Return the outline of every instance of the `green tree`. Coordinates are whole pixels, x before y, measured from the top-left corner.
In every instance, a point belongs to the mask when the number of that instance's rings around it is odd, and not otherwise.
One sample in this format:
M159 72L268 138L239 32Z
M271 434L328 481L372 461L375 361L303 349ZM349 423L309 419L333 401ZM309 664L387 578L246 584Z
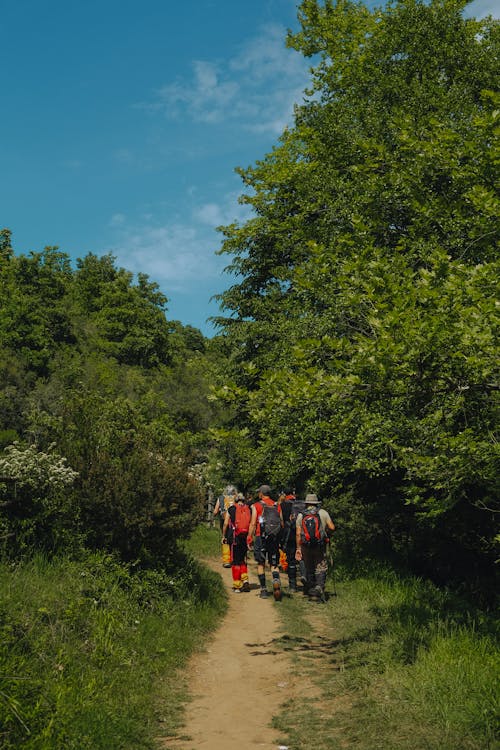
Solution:
M240 278L220 299L230 318L217 320L223 329L231 380L217 394L231 408L232 420L218 439L232 459L279 482L289 479L331 497L347 546L365 550L369 545L404 554L410 563L429 572L482 575L493 558L495 475L498 462L494 429L496 419L498 319L494 304L499 206L494 173L498 157L498 98L493 92L497 77L498 23L463 18L461 2L402 2L371 11L356 3L307 0L299 6L300 33L290 35L287 42L307 56L315 56L309 102L296 109L295 126L285 132L271 154L251 168L240 171L254 215L246 224L226 226L222 252L231 255L230 269ZM244 427L244 439L234 440L235 430Z

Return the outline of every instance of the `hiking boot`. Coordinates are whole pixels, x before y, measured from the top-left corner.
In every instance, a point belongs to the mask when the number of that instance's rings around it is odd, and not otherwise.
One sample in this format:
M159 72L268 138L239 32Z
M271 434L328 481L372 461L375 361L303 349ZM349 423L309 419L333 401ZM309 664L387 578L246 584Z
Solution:
M242 590L245 592L249 592L250 590L250 585L248 581L244 581L243 583Z
M237 594L241 593L241 589L237 588L234 588L233 591L233 593Z
M269 598L269 594L267 590L265 589L261 589L259 596L261 598Z
M289 583L289 593L297 593L297 587L295 582L291 583Z
M232 564L230 563L223 563L223 567L226 568L231 568L232 566Z
M281 600L281 587L279 579L277 579L273 581L273 595L275 600L277 601Z
M308 595L310 601L315 601L320 602L323 600L323 596L321 588L317 586L310 588Z

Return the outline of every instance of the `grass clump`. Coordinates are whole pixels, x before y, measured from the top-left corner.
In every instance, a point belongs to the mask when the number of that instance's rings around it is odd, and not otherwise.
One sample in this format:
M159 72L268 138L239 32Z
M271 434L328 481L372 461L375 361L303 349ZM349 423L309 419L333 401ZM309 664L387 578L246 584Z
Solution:
M221 534L218 525L210 528L203 524L198 525L194 530L190 538L183 542L183 547L187 553L192 555L198 559L216 557L221 555Z
M186 558L175 575L162 570L136 571L106 554L90 554L80 561L38 557L24 564L0 566L0 746L4 750L19 748L27 750L137 750L154 747L160 719L163 732L172 732L178 723L182 697L175 671L198 645L207 631L212 628L225 605L225 594L219 577Z
M292 750L315 746L315 750L334 750L351 747L362 750L498 750L498 724L500 658L493 617L471 610L464 602L427 582L412 578L401 578L389 571L377 570L372 574L337 583L338 597L331 597L325 606L312 605L298 598L283 602L283 617L296 633L298 623L302 623L302 635L309 639L308 648L295 654L305 678L313 681L318 692L314 699L307 695L299 703L287 706L275 722L284 734L284 743Z

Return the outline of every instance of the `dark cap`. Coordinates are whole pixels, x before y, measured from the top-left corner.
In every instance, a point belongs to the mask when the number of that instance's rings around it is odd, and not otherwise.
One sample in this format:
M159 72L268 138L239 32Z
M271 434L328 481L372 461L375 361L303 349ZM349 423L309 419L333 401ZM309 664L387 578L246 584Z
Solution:
M267 496L270 495L271 491L271 487L268 485L261 485L256 491L258 492L256 493L261 493Z

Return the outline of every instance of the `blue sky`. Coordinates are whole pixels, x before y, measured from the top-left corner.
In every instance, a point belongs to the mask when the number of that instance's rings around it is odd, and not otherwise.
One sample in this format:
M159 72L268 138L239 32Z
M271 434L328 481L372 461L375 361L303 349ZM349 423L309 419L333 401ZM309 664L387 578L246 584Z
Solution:
M251 164L271 150L308 81L308 62L283 44L287 28L297 29L295 0L183 0L21 0L3 1L1 7L0 85L2 112L0 119L0 226L12 229L14 250L22 254L54 244L73 258L113 252L119 266L149 274L169 299L167 317L198 327L208 336L214 331L205 319L219 311L210 297L227 287L231 279L222 271L228 260L215 254L222 240L215 227L246 216L237 199L243 188L233 168ZM494 11L492 0L476 0L472 7L477 16Z

